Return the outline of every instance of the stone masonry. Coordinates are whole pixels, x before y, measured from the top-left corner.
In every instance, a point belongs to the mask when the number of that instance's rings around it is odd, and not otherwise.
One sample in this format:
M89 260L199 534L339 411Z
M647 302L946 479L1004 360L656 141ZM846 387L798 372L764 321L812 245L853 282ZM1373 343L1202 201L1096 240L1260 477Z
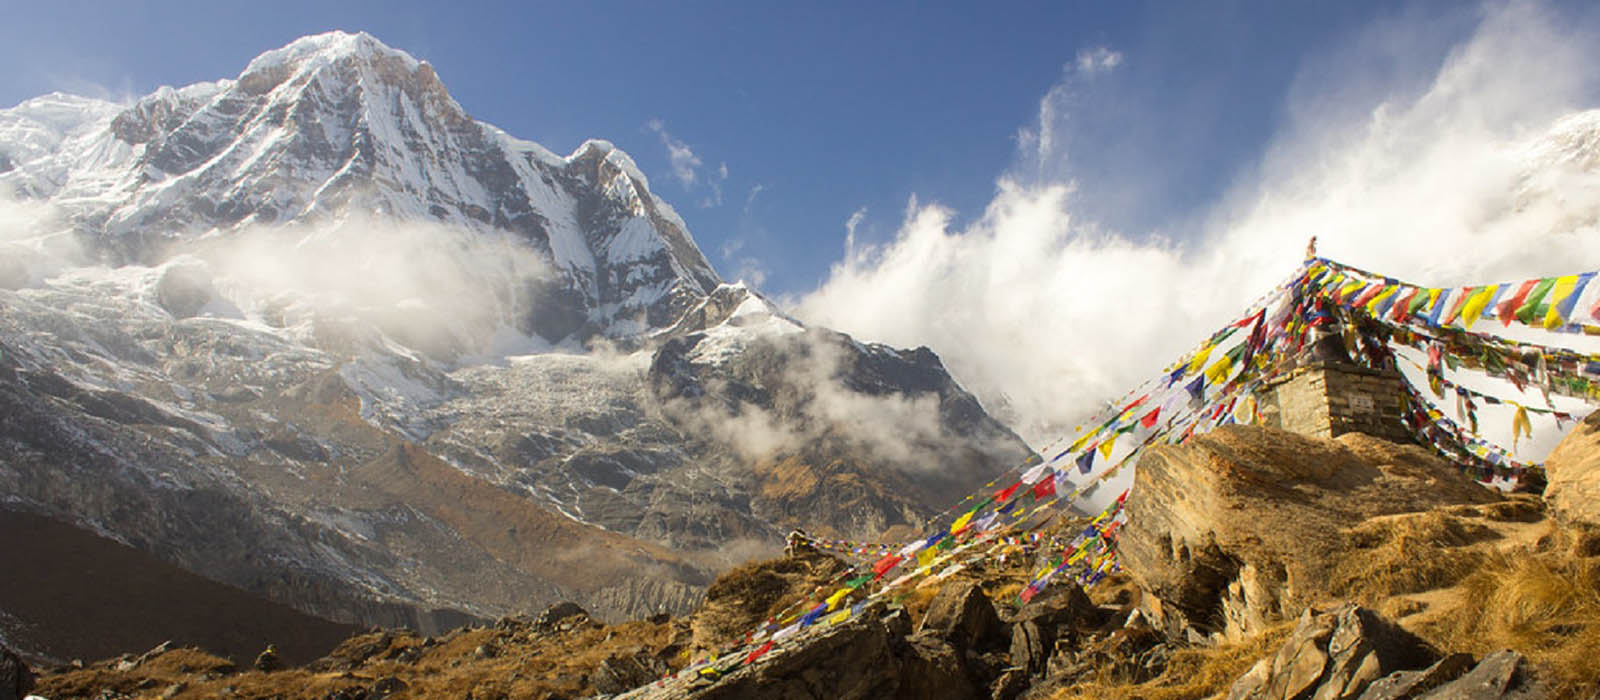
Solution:
M1320 362L1301 366L1283 377L1271 381L1257 393L1261 424L1307 435L1328 438L1351 432L1358 432L1402 443L1414 441L1403 420L1404 393L1401 376L1396 372L1368 369L1344 363Z

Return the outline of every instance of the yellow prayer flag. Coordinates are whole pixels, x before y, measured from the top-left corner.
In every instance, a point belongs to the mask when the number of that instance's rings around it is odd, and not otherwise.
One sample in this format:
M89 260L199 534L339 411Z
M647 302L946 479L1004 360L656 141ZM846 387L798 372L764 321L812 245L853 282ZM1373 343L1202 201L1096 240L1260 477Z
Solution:
M1579 276L1574 274L1557 278L1550 297L1549 308L1543 320L1543 327L1548 330L1553 330L1565 324L1567 320L1561 316L1558 308L1575 289Z
M954 534L959 532L967 526L973 518L975 511L969 511L953 522L950 529L950 533Z
M1186 370L1189 374L1198 371L1204 366L1208 359L1213 347L1209 345L1197 351L1188 364Z
M1205 371L1205 377L1213 384L1219 384L1231 373L1233 361L1231 357L1225 356L1214 363Z
M1527 409L1519 404L1517 404L1517 409L1513 419L1513 446L1515 447L1520 439L1525 434L1530 440L1532 436L1531 429L1531 423Z
M1462 311L1462 328L1469 328L1476 322L1484 310L1489 301L1498 289L1500 285L1489 285L1474 293L1465 304Z
M1378 306L1387 298L1399 292L1401 288L1398 284L1389 287L1376 295L1367 303L1365 309L1369 315L1376 315Z
M1099 445L1099 450L1103 458L1109 458L1114 446L1118 433L1112 433L1108 438Z
M918 567L923 568L930 566L936 556L935 551L931 548L926 548L917 553L916 560Z
M1086 433L1078 438L1078 439L1071 444L1068 450L1070 452L1077 452L1083 447L1092 435L1092 433Z
M840 588L826 599L827 607L828 610L836 609L840 603L850 592L851 588Z
M838 624L848 620L851 615L851 610L847 608L831 616L828 620L829 624Z

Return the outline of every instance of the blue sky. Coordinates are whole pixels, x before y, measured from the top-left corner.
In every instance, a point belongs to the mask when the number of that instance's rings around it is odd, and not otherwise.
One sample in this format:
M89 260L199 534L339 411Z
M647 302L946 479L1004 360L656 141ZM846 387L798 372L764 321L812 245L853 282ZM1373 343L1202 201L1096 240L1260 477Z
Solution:
M589 137L609 138L637 158L658 192L676 205L713 261L728 277L762 277L762 289L781 295L800 295L816 287L844 252L847 219L863 209L857 242L884 243L899 229L910 196L952 207L961 218L981 215L1002 175L1078 181L1079 215L1135 235L1184 235L1192 220L1258 159L1279 124L1296 77L1376 22L1404 13L1437 18L1417 49L1440 61L1444 49L1470 29L1475 10L1454 4L1322 3L900 3L599 2L478 4L464 10L434 2L372 3L51 2L14 4L0 29L0 104L9 105L51 89L126 98L155 88L235 76L252 57L302 35L334 29L362 30L434 64L454 96L474 116L565 154ZM1039 160L1019 154L1018 133L1038 126L1041 100L1054 88L1073 89L1080 109L1066 120L1067 149ZM1096 85L1068 85L1080 55L1102 50L1119 57L1115 78ZM668 142L698 159L691 182L670 160Z
M532 2L455 6L429 2L116 3L42 2L9 6L0 35L0 106L56 89L124 100L158 87L236 76L253 56L314 32L360 29L433 64L457 100L474 116L565 154L590 137L608 138L633 155L659 194L675 204L723 276L754 281L803 320L902 347L930 346L987 407L1035 442L1055 435L1105 400L1148 377L1293 270L1312 234L1329 257L1426 285L1455 286L1600 269L1600 158L1582 150L1600 135L1600 8L1562 0L1309 2L1010 2L988 3Z

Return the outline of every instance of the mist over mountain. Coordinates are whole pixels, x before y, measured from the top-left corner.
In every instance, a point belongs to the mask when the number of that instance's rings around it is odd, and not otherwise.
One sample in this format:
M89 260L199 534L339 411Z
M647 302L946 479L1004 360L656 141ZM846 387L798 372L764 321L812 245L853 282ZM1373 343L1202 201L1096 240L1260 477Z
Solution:
M796 321L747 286L725 283L629 156L605 141L588 141L565 157L471 118L428 65L363 33L305 37L253 60L237 78L156 91L127 105L52 93L0 113L0 403L0 505L63 520L201 575L336 621L435 629L571 599L606 617L690 609L717 569L775 549L787 527L865 539L895 526L921 527L932 504L949 503L1032 453L955 381L929 349L899 350ZM0 636L27 640L27 610L0 615Z

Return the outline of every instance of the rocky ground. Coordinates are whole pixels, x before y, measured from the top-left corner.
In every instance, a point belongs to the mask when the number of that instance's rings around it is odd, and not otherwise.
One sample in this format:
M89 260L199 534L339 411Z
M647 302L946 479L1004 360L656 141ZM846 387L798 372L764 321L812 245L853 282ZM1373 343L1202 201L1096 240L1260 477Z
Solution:
M623 693L648 698L811 698L1178 699L1594 698L1600 687L1600 525L1581 507L1600 498L1585 474L1600 451L1600 415L1582 424L1548 460L1550 492L1503 495L1478 488L1423 449L1354 434L1324 441L1262 428L1229 427L1179 447L1161 448L1142 460L1120 543L1126 571L1086 590L1063 584L1021 607L1016 596L1033 564L1022 556L990 563L775 648L750 664L713 676L661 678L709 649L723 648L790 603L813 594L846 565L827 555L807 553L741 566L712 583L702 606L689 616L603 625L571 606L431 638L404 632L374 632L351 638L321 660L291 669L183 649L40 669L32 692L52 699L113 697L366 698L400 697L579 698ZM17 665L0 669L0 700L14 687Z

